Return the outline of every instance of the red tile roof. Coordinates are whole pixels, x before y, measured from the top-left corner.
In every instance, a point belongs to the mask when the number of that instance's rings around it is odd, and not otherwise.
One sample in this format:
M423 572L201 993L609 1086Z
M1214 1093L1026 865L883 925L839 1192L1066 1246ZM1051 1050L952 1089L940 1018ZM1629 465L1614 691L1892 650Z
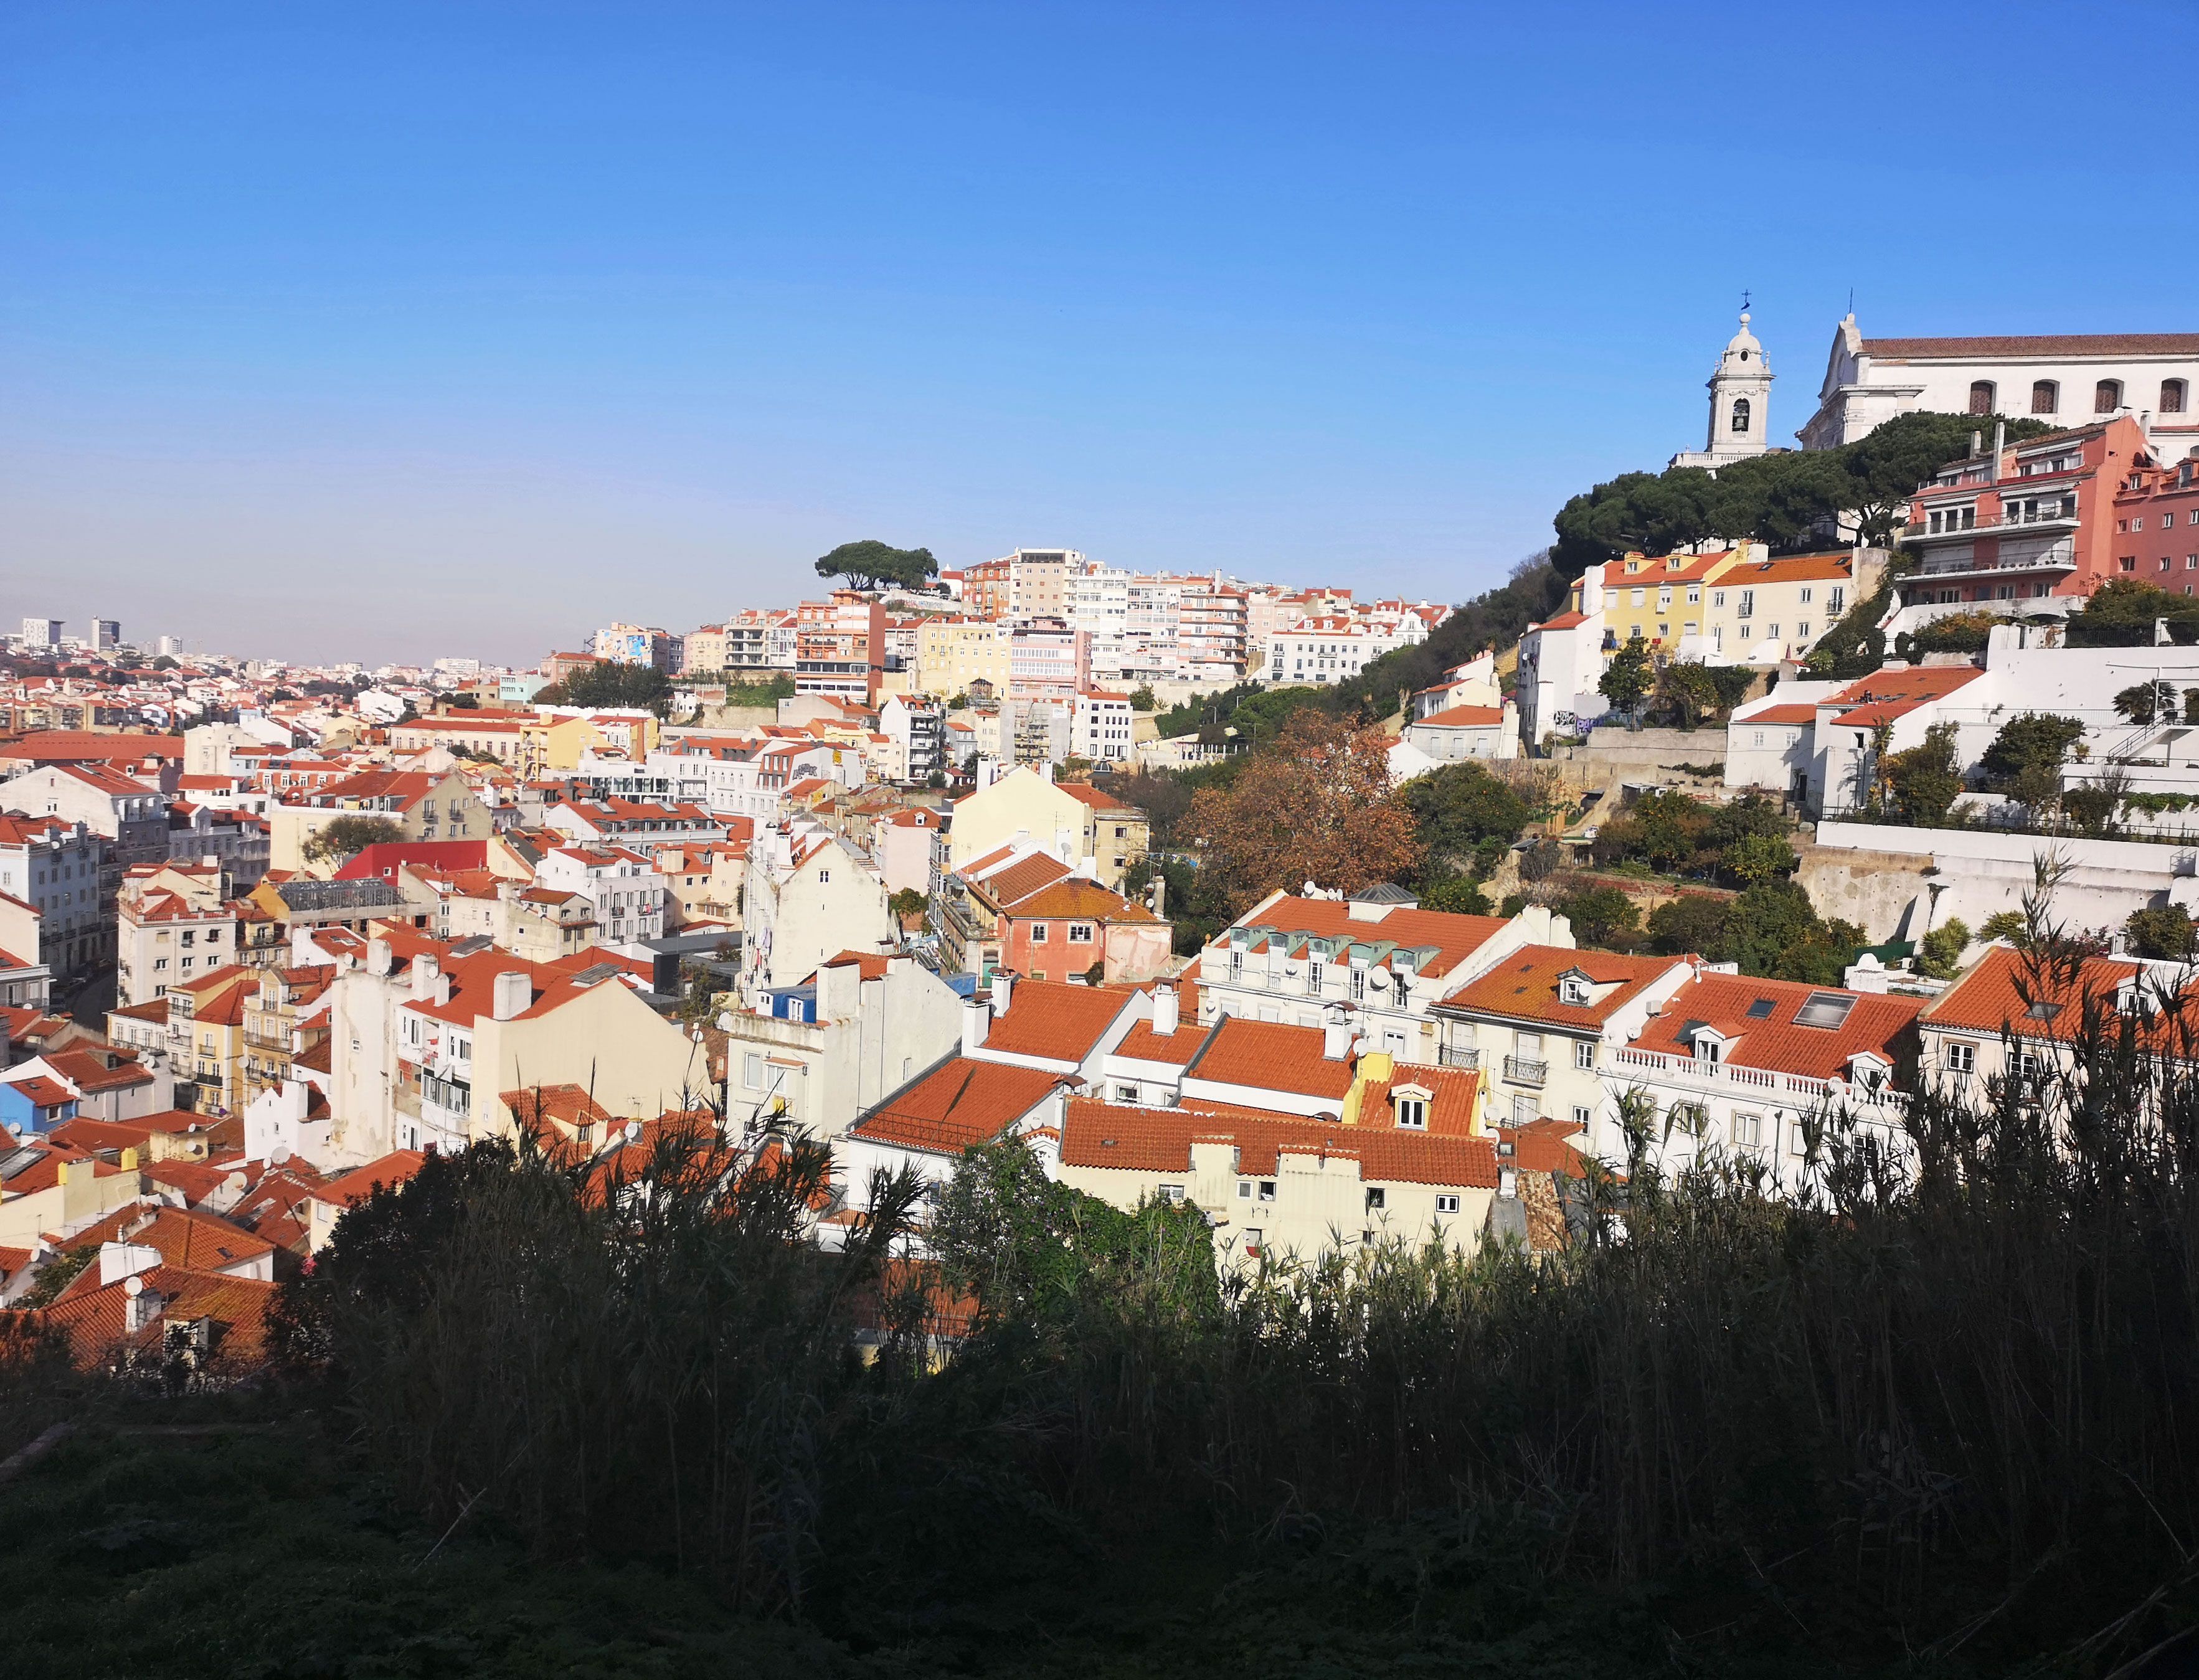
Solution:
M228 1363L255 1365L265 1355L265 1312L278 1286L259 1280L184 1270L163 1265L125 1280L58 1301L42 1315L67 1334L73 1358L85 1366L104 1361L125 1346L155 1347L162 1341L165 1324L209 1321L213 1329L213 1355ZM129 1286L132 1280L163 1297L158 1315L134 1337L126 1332Z
M1735 719L1735 724L1742 726L1764 724L1790 725L1814 724L1817 714L1817 703L1798 703L1776 707Z
M312 1199L324 1203L348 1206L367 1199L378 1186L400 1186L420 1170L427 1157L419 1151L400 1150L311 1188Z
M1842 708L1838 721L1845 725L1866 726L1893 720L1928 702L1952 692L1984 674L1979 667L1966 665L1921 667L1896 670L1884 669L1860 680L1819 702L1818 705Z
M1500 726L1505 718L1502 707L1461 705L1445 709L1418 719L1412 726L1454 727L1484 727Z
M1012 983L1008 1012L993 1018L983 1047L988 1050L1072 1062L1083 1061L1109 1028L1129 1008L1137 994L1134 988L1024 980Z
M1239 1151L1238 1172L1244 1176L1273 1175L1285 1153L1309 1154L1326 1159L1356 1159L1366 1182L1414 1183L1449 1187L1494 1189L1499 1181L1493 1140L1292 1117L1225 1105L1192 1105L1161 1110L1109 1104L1074 1096L1065 1105L1061 1159L1071 1166L1151 1172L1188 1172L1193 1143L1209 1141L1232 1145Z
M1083 919L1111 924L1158 924L1160 920L1144 907L1092 881L1073 876L1047 885L1003 909L1013 919Z
M850 1129L849 1136L952 1156L971 1146L991 1141L1044 1101L1064 1079L1053 1072L956 1056L878 1105Z
M1219 1022L1199 1053L1186 1068L1186 1076L1263 1090L1280 1091L1341 1101L1354 1082L1353 1065L1347 1060L1324 1058L1325 1030L1230 1016Z
M1850 992L1804 983L1706 972L1676 992L1630 1048L1681 1056L1693 1056L1692 1027L1707 1024L1728 1041L1721 1055L1727 1065L1824 1079L1848 1076L1850 1057L1868 1050L1891 1062L1925 1006L1922 999ZM1797 1025L1796 1014L1811 997L1822 995L1853 1000L1845 1019L1835 1028Z
M2056 984L2053 975L2033 968L2021 954L2004 946L1991 948L1974 967L1922 1009L1922 1024L1939 1028L1999 1034L2006 1028L2020 1036L2068 1039L2081 1030L2087 1000L2099 1000L2097 1006L2112 1012L2118 988L2134 981L2149 989L2146 965L2135 960L2101 957L2086 958L2076 973L2074 984Z
M1436 947L1438 955L1423 972L1444 975L1508 925L1504 919L1399 907L1375 920L1354 920L1347 902L1286 895L1240 919L1239 924L1274 928L1285 934L1303 934L1327 937L1344 936L1368 945L1385 942L1407 948ZM1209 948L1210 953L1227 953L1226 932L1221 943ZM1219 977L1206 975L1203 959L1199 977L1208 984ZM1265 943L1255 943L1249 949L1264 951Z
M1681 959L1622 956L1597 951L1527 945L1444 998L1442 1007L1588 1031L1597 1030L1616 1012L1679 965ZM1578 971L1601 998L1584 1005L1569 1005L1560 999L1561 977Z
M1218 1027L1208 1028L1198 1024L1195 1006L1185 1007L1180 999L1180 1022L1172 1035L1157 1034L1149 1021L1136 1021L1111 1053L1115 1055L1151 1063L1181 1066L1189 1062Z
M1880 360L1959 359L1989 357L2035 358L2102 356L2199 355L2199 334L2107 334L2026 336L1973 336L1936 338L1866 338L1860 341L1861 352Z

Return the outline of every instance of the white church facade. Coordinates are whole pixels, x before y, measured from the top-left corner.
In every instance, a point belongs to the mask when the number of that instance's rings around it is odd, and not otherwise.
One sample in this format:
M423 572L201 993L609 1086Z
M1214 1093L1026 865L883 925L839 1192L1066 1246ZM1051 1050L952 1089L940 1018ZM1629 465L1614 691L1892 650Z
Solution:
M2181 458L2199 439L2199 418L2193 404L2199 393L2199 333L1873 339L1862 336L1852 312L1838 324L1815 413L1796 435L1806 450L1830 449L1856 440L1893 417L1910 411L2030 417L2061 428L2081 425L2126 411L2138 416L2169 459Z

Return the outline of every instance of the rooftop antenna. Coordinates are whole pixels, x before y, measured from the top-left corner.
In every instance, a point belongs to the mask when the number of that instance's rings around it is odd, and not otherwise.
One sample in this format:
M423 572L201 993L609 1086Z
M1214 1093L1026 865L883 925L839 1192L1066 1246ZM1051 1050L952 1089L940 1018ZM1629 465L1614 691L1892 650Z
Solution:
M1854 288L1851 286L1848 295L1848 304L1847 313L1852 318L1854 312Z

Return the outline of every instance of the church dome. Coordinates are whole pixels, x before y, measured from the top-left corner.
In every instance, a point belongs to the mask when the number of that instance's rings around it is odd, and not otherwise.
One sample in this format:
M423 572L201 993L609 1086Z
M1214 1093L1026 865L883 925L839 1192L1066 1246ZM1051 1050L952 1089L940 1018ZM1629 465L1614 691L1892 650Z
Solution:
M1763 347L1750 330L1750 314L1745 311L1739 317L1739 330L1726 346L1721 359L1722 369L1732 369L1737 365L1760 369L1764 365Z

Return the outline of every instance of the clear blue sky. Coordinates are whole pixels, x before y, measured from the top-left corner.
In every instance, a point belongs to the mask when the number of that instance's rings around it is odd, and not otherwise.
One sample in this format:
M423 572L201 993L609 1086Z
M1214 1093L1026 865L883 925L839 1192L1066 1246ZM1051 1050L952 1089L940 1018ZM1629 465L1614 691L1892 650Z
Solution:
M464 652L524 662L620 615L678 628L814 587L808 563L842 540L875 536L966 563L1025 544L1070 544L1119 565L1188 567L1461 598L1547 540L1549 514L1575 488L1702 443L1705 380L1747 286L1775 373L1775 434L1805 417L1851 286L1867 333L2165 330L2199 328L2199 215L2162 122L2199 55L2199 14L2184 3L2083 6L802 5L70 3L0 12L0 617L120 615L127 631L253 654L378 659Z

